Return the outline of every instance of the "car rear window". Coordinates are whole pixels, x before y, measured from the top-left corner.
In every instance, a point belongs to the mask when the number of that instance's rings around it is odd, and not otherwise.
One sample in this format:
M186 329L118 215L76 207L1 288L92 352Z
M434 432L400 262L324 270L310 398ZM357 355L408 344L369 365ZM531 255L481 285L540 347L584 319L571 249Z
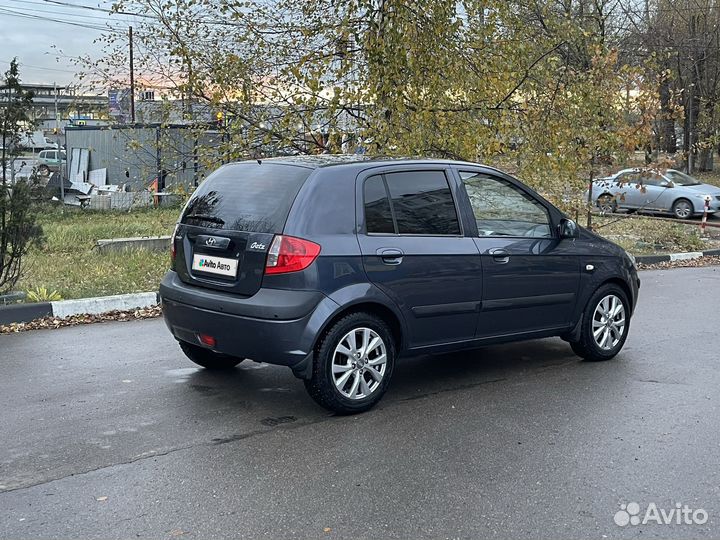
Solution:
M181 219L183 223L220 229L270 233L281 233L295 197L312 170L307 168L294 166L268 163L246 162L226 165L212 173L197 189L188 204Z

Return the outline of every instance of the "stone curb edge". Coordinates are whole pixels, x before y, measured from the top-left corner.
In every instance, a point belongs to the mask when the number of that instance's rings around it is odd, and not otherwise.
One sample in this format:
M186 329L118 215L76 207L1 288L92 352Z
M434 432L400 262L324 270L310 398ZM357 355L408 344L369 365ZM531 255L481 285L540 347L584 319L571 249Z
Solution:
M70 300L0 306L0 325L7 325L13 323L29 322L38 318L49 317L65 318L73 315L88 314L99 314L119 310L126 310L150 307L159 304L159 294L154 292L138 293Z
M647 264L654 264L664 262L683 260L690 260L700 258L706 256L720 256L720 249L713 249L700 252L694 252L678 253L662 255L656 255L636 256L635 258L638 263Z

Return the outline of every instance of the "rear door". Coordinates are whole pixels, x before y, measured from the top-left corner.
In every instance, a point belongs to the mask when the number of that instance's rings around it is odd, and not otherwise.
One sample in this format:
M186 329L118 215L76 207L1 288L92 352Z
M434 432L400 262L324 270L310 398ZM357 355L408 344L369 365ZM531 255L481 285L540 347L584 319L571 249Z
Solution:
M640 173L637 171L628 171L618 175L615 180L616 186L614 189L618 206L622 208L630 208L635 209L640 207L644 204L643 189L640 180Z
M253 161L225 165L210 175L195 192L184 209L174 237L176 256L174 266L180 278L186 283L235 293L244 296L252 296L261 287L267 251L274 235L282 233L288 213L297 194L312 169L286 164Z
M475 241L482 260L483 282L482 304L478 320L477 338L485 338L562 328L570 324L580 282L580 261L575 252L573 239L559 239L547 204L517 182L479 170L460 169L459 173L477 224L478 235Z
M365 270L371 282L387 294L403 312L409 331L409 347L421 347L474 338L478 310L482 289L482 273L477 249L471 237L465 237L456 204L456 192L458 186L449 170L441 166L414 167L403 166L372 171L358 179L359 241Z

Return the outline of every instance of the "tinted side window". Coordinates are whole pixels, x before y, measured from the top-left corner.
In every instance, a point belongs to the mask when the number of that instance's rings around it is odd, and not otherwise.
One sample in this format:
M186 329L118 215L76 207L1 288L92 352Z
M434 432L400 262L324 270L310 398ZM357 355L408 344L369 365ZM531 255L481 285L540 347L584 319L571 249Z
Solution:
M545 207L528 194L502 179L476 172L460 172L467 193L475 216L480 236L552 237L549 216Z
M635 184L640 182L640 177L638 173L634 172L628 172L620 175L616 178L616 181L621 184Z
M437 235L460 235L460 227L455 207L445 174L441 171L413 171L390 173L385 176L392 203L392 208L397 224L397 230L399 234Z
M665 180L660 175L653 173L645 174L641 175L641 184L648 186L660 186Z
M386 190L385 183L381 174L367 179L364 184L364 201L366 228L368 233L395 233L395 230L389 198Z

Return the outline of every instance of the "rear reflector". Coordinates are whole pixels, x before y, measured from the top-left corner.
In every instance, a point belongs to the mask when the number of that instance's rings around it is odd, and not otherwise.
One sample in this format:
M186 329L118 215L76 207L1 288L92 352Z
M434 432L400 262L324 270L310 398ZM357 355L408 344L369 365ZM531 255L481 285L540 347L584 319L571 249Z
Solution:
M210 347L215 347L216 343L216 341L214 337L209 335L203 334L198 334L198 338L202 344L203 344Z
M321 246L313 242L306 240L294 237L282 235L276 235L273 240L268 253L265 271L266 274L279 274L300 271L310 266L320 253Z
M176 238L177 232L179 225L176 224L170 241L171 245L171 270L175 270L176 248Z

